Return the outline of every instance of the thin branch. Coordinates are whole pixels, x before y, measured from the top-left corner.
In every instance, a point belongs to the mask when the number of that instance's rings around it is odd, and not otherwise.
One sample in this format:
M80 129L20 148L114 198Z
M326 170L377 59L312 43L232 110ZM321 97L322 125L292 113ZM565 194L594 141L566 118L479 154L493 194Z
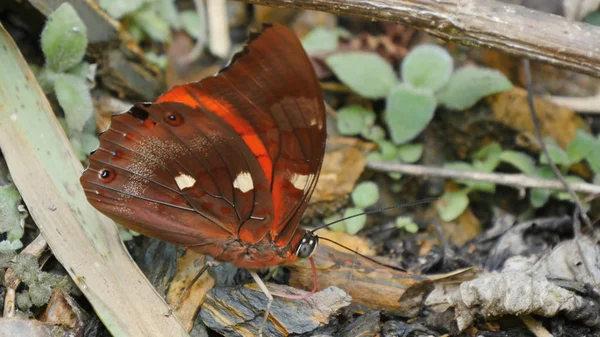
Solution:
M190 64L196 60L201 56L203 51L206 44L207 32L207 18L205 5L204 0L194 0L195 8L198 15L200 19L201 28L201 32L200 36L197 40L192 50L184 57L180 60L181 64L186 66Z
M596 96L582 97L554 96L548 96L548 100L549 99L556 104L570 109L576 111L580 113L595 114L600 114L600 94L594 95Z
M386 172L394 172L417 176L428 177L438 177L450 179L461 179L494 183L496 184L510 186L517 188L541 188L555 190L564 190L564 186L559 180L535 178L527 176L523 174L511 174L493 173L470 171L461 171L443 168L425 166L421 165L394 163L370 162L366 165L369 169ZM582 193L595 194L600 194L600 185L596 185L587 183L572 183L571 186L574 191Z
M374 20L405 24L423 30L446 40L458 41L471 46L476 45L498 49L513 55L547 63L595 76L600 76L600 35L600 28L588 24L569 21L563 17L537 11L523 7L492 0L307 0L303 1L283 0L244 0L244 2L275 7L290 7L316 10L341 15L350 15L363 17L369 20Z
M590 228L592 227L591 222L586 213L581 201L572 188L569 183L565 180L560 171L552 159L544 142L541 130L540 122L535 109L532 90L532 81L529 60L525 59L523 61L524 69L527 85L527 99L529 107L537 138L538 138L543 153L554 174L568 192L574 201L576 206L580 210L580 215L586 225Z
M227 57L231 48L231 43L228 23L226 3L225 0L211 0L206 2L209 27L210 52L215 55L221 58Z

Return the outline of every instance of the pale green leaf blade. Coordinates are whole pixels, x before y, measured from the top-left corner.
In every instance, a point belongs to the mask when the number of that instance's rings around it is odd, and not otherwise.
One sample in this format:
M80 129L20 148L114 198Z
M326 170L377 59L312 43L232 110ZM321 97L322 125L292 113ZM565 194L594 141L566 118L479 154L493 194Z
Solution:
M500 72L495 70L477 67L465 67L456 71L451 77L446 86L439 91L436 95L440 103L452 109L461 110L471 107L477 103L480 99L492 94L502 92L512 88L512 83Z
M63 72L73 67L81 62L85 54L88 42L87 37L87 30L85 25L81 20L72 5L68 3L64 3L49 15L41 37L41 46L45 56L47 65L53 70L59 72Z
M430 92L416 89L405 85L399 85L394 88L387 97L386 106L384 113L384 117L392 139L395 144L403 144L413 139L421 133L429 123L433 117L436 106L436 99Z
M369 98L380 98L385 97L397 82L397 78L391 65L379 55L375 53L365 52L346 52L328 56L325 61L328 66L343 83L360 95Z
M419 46L413 49L404 57L401 67L402 78L404 82L408 83L417 88L428 89L432 91L437 91L445 85L451 77L453 69L453 60L449 53L443 48L439 46L430 44Z

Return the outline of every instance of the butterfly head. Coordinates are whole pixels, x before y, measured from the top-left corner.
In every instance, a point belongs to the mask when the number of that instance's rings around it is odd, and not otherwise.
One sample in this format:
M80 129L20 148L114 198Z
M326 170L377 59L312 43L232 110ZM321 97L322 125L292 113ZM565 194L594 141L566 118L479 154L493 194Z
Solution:
M318 245L318 240L319 240L318 236L309 231L305 231L303 236L295 252L296 256L301 259L305 259L311 257L315 252Z

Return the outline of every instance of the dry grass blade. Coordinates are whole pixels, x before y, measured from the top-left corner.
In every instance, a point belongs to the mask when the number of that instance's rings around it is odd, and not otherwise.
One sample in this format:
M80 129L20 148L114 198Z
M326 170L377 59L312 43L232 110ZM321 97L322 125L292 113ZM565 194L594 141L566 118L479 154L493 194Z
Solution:
M0 26L0 133L0 146L15 184L42 234L55 255L91 303L99 317L114 336L188 336L174 316L164 316L169 308L147 281L125 250L112 221L98 213L87 201L78 179L83 169L72 149L47 100L10 35Z

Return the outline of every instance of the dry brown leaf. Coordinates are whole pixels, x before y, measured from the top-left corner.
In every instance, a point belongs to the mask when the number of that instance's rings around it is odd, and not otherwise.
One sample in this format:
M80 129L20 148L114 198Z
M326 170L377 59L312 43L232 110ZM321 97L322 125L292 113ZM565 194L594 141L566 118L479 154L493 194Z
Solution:
M327 149L318 182L310 202L321 202L330 201L344 197L352 191L358 179L364 170L367 162L366 155L374 149L374 144L362 141L356 138L337 137L328 139L327 144Z
M207 293L215 284L215 279L207 272L204 273L189 289L187 293L175 311L175 315L184 327L189 331L193 328L193 322L200 307L203 303ZM176 273L170 285L167 295L167 302L172 306L179 298L184 290L193 280L206 261L206 258L202 255L186 249L186 253L178 261Z
M536 112L539 117L543 136L548 136L554 139L564 148L573 140L576 130L580 128L586 128L584 121L576 113L569 109L561 107L542 97L536 97L534 101ZM515 86L514 88L499 94L491 96L488 99L492 106L494 117L500 122L520 132L531 134L535 132L527 100L527 90Z

